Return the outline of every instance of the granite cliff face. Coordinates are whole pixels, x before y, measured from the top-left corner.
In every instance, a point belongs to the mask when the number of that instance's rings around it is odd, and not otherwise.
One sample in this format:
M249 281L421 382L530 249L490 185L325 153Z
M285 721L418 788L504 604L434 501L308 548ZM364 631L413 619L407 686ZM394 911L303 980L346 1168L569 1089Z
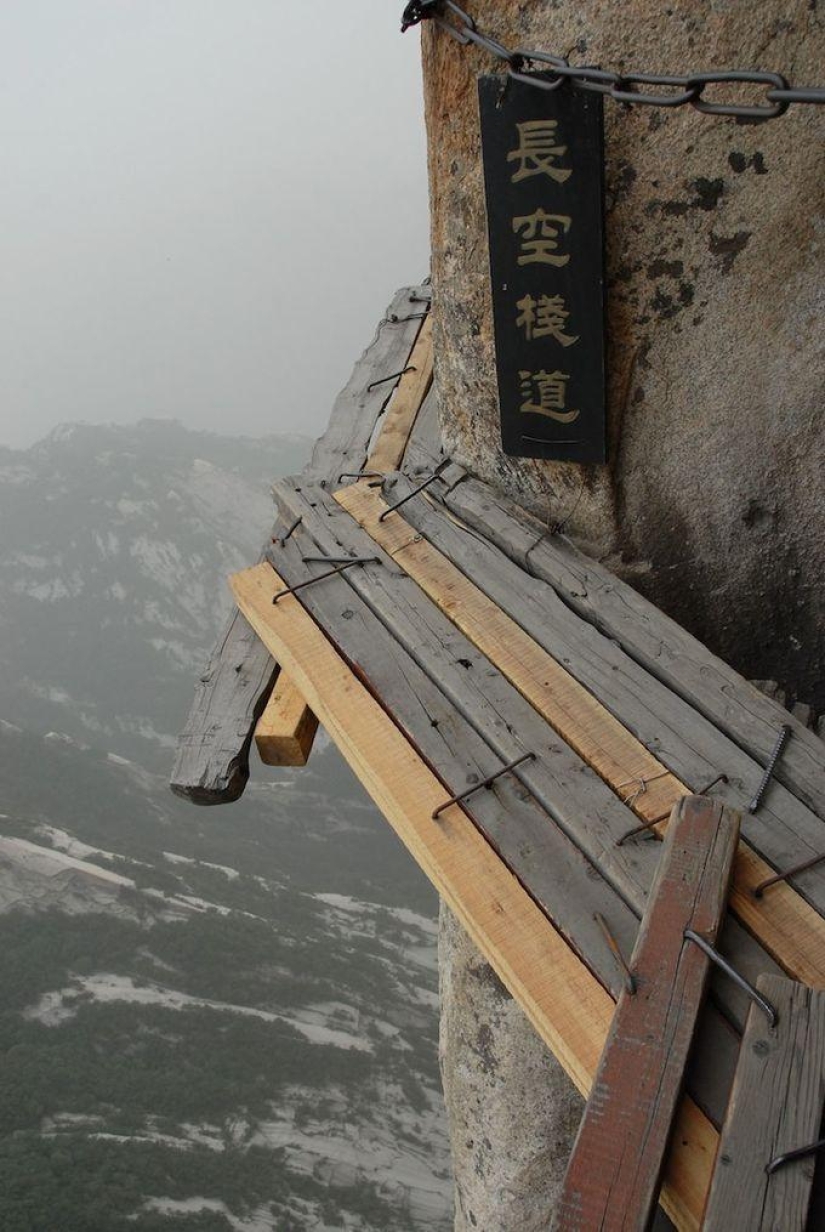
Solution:
M739 122L685 108L623 106L604 99L609 466L584 466L508 458L501 451L476 79L506 67L472 44L464 46L425 20L422 37L432 229L435 372L445 445L452 458L534 510L549 526L562 519L585 550L601 557L745 676L778 682L790 700L825 708L825 614L820 595L825 553L821 482L825 466L825 422L821 409L825 338L820 327L825 281L825 150L822 107L798 107L770 123ZM551 1227L553 1202L563 1171L564 1122L576 1102L560 1069L537 1064L525 1018L486 980L480 958L447 920L442 936L445 1072L458 1200L457 1232L483 1225L510 1232ZM769 0L757 6L682 0L611 5L595 0L524 3L520 0L473 0L472 17L478 28L513 49L534 48L582 66L672 74L755 67L780 71L796 82L821 84L825 31L821 8L804 0ZM710 86L706 101L764 102L759 88ZM461 1065L463 1049L480 1036L492 1061L487 1067ZM521 1137L510 1132L516 1120L526 1127Z
M3 523L0 602L0 962L4 992L0 1034L9 1063L0 1082L0 1221L8 1232L71 1226L87 1232L219 1232L444 1230L450 1223L451 1181L436 1058L437 994L434 896L331 747L321 740L306 771L258 770L243 800L225 809L198 810L174 798L167 787L171 742L188 709L192 682L226 613L225 574L255 558L272 520L267 481L300 466L303 441L245 442L191 434L173 425L145 424L134 428L64 428L27 453L0 452L0 506Z

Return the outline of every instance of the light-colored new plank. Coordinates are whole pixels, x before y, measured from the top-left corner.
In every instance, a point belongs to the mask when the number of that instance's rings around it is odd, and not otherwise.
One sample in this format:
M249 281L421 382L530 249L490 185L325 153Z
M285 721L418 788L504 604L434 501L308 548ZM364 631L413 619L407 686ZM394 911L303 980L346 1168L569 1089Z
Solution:
M273 766L306 766L318 726L318 720L307 706L302 696L288 675L281 673L255 731L256 746L261 759L265 764Z
M583 686L405 520L402 511L392 512L382 523L379 516L389 508L378 491L360 483L335 494L336 499L444 611L477 647L488 657L558 732L628 804L644 822L661 818L658 829L664 833L664 820L677 800L691 790L674 775ZM825 988L825 920L790 887L782 883L761 899L754 898L754 888L774 871L753 849L741 841L737 856L731 905L733 910L788 974L814 987Z
M384 417L384 421L377 441L367 460L365 470L386 473L397 470L403 458L409 437L420 409L432 382L433 368L432 319L429 314L424 320L419 334L409 358L408 365L412 370L402 376Z
M800 1159L768 1175L766 1168L773 1158L819 1139L825 1096L825 995L778 976L761 976L756 985L778 1012L778 1026L771 1028L763 1012L753 1005L744 1035L731 1098L723 1130L703 1229L709 1232L805 1232L816 1156Z
M273 605L272 598L284 583L267 564L233 576L232 589L240 609L295 682L376 803L514 996L583 1095L588 1094L612 1017L612 1001L481 836L465 813L454 808L436 825L430 815L443 800L444 788L397 727L339 656L295 596ZM711 1124L687 1098L681 1104L661 1202L680 1230L699 1229L717 1137Z

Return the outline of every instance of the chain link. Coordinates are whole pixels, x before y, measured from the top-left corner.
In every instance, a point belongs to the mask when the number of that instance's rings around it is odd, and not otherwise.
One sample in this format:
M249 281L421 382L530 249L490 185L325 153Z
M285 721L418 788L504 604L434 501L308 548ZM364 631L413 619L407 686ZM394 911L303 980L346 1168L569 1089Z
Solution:
M578 89L604 95L624 104L672 108L690 105L703 114L733 117L754 122L776 118L785 113L791 104L825 105L825 87L793 87L780 73L751 70L720 70L679 75L616 71L571 65L565 57L537 50L520 48L511 50L493 37L479 30L474 19L453 0L410 0L403 12L401 32L428 19L461 45L473 44L507 65L509 77L543 90L557 90L566 80ZM711 100L703 97L708 86L742 83L758 87L762 96L749 104ZM539 75L525 71L533 65L545 66Z

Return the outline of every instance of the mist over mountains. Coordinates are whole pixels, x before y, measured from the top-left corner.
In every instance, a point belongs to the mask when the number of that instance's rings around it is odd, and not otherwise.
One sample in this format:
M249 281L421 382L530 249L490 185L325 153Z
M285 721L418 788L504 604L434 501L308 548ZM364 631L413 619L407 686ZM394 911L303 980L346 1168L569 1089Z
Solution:
M188 711L193 682L230 607L225 575L255 560L273 519L269 481L300 469L310 443L300 438L236 439L190 432L171 422L145 421L133 427L64 426L28 451L0 450L0 962L4 995L0 1019L0 1222L5 1232L305 1232L390 1232L451 1226L446 1129L436 1069L437 991L434 894L331 747L320 741L305 771L257 769L242 801L224 808L198 809L173 797L166 784L174 738Z

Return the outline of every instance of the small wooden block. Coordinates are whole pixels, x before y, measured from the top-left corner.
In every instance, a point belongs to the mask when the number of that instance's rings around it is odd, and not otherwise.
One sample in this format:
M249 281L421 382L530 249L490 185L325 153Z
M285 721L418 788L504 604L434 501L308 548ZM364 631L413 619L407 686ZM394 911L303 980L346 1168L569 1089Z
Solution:
M756 986L778 1011L778 1025L772 1030L764 1013L755 1005L751 1007L721 1138L703 1229L711 1232L804 1232L807 1222L816 1156L796 1160L767 1175L766 1168L773 1158L818 1140L825 1101L825 995L781 976L762 976Z
M724 914L739 831L739 814L703 797L687 796L674 807L659 866L630 966L636 983L636 993L622 992L572 1153L558 1210L556 1232L646 1232L654 1211L667 1148L683 1084L685 1067L708 978L709 960L699 948L683 938L688 928L714 943Z
M256 746L261 759L265 764L273 766L303 766L307 764L318 726L318 720L306 704L303 697L287 674L281 671L276 685L255 730Z

